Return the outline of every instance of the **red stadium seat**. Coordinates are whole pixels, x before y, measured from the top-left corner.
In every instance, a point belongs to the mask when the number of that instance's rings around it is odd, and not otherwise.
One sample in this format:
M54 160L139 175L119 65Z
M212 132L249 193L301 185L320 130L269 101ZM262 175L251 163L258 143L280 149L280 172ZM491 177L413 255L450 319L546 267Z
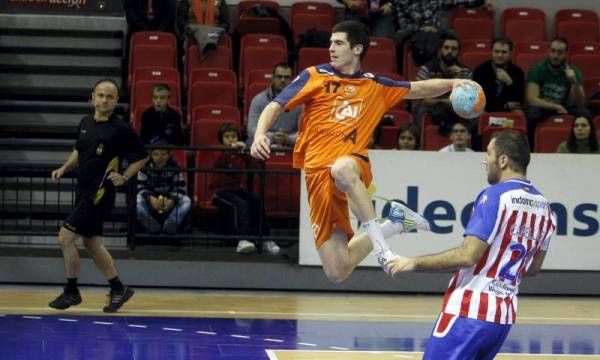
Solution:
M531 67L537 63L547 58L547 53L522 53L515 56L515 64L523 70L526 75L531 68Z
M513 8L508 8L503 11L501 19L501 33L505 36L513 40L514 43L536 41L544 41L547 39L546 32L546 16L543 10L534 8L520 7Z
M265 208L268 216L281 217L298 217L300 206L300 175L299 170L292 168L292 152L275 151L271 152L270 158L265 163L265 168L267 172L265 177L264 194ZM260 181L255 181L255 191L260 194L261 186Z
M212 171L217 158L221 155L221 151L197 151L195 158L195 167L201 170L194 173L194 204L197 209L203 211L216 211L216 207L212 203L212 199L215 193L211 186L217 179L216 177L216 173Z
M569 45L569 53L571 56L577 54L596 54L600 53L600 42L574 42Z
M247 34L261 33L264 34L279 34L281 25L279 19L272 17L256 17L245 14L246 11L256 5L260 5L273 10L277 13L280 13L280 7L278 3L274 1L260 0L243 0L245 1L240 1L236 7L236 12L235 19L237 19L235 26L235 30L240 38Z
M197 81L191 85L188 101L188 115L190 115L191 110L200 105L222 105L237 106L237 85L228 82Z
M335 26L335 17L325 14L297 14L291 18L293 23L292 28L295 43L298 43L302 35L306 33L308 30L313 29L320 31L326 32L330 32L334 24Z
M221 126L226 123L230 123L234 122L226 119L212 118L194 118L190 124L190 144L198 146L209 146L211 147L220 146L221 143L218 137L218 133Z
M581 70L583 74L583 78L596 78L600 77L600 67L597 65L600 64L600 53L591 53L587 54L575 54L570 57L570 62L576 66Z
M464 40L461 39L461 53L468 52L491 53L491 47L492 43L491 40L474 39L470 39Z
M435 151L439 150L445 146L451 144L451 141L449 137L444 136L439 133L439 125L427 125L424 130L421 136L422 137L421 146L423 150Z
M459 39L492 39L494 36L494 23L493 18L456 18L453 23L453 29Z
M194 107L192 111L192 122L200 121L204 119L219 120L224 123L227 122L233 123L240 124L240 115L239 110L237 107L225 105L202 105Z
M254 6L259 5L270 8L274 10L279 13L280 11L280 6L277 1L261 0L243 0L238 2L236 9L235 18L238 19L241 17L244 12Z
M512 112L489 112L481 115L478 122L478 130L479 134L483 134L486 129L492 127L519 128L526 129L527 127L526 120L524 115L518 113Z
M297 72L300 72L308 67L329 62L330 58L329 49L325 48L316 48L304 47L299 49L298 56L298 60L296 66Z
M397 143L398 134L400 127L394 125L392 126L382 126L380 131L378 145L383 149L394 149L397 147L398 141Z
M136 69L144 67L170 67L175 69L177 68L176 61L176 49L166 45L148 45L140 44L131 50L131 56L129 60L129 84L131 82L133 75Z
M534 152L539 153L555 153L560 143L568 139L571 130L570 127L560 126L540 127L536 128L534 143Z
M384 118L388 119L393 122L394 127L395 126L399 126L409 123L407 124L413 123L413 117L411 113L403 110L397 110L391 109L385 112Z
M570 43L581 42L593 42L600 41L599 22L598 16L595 11L591 10L575 9L561 9L554 15L554 32L555 36L560 36L566 38Z
M486 61L491 59L491 50L486 52L463 52L461 55L461 62L469 68L473 70Z

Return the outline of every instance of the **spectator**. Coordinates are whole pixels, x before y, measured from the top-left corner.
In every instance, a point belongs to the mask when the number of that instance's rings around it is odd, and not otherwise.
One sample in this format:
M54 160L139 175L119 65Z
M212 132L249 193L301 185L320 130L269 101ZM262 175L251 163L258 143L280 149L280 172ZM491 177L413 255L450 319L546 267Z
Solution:
M176 30L180 43L188 40L188 36L193 37L199 45L199 49L202 56L206 56L209 50L215 49L223 33L227 32L229 27L228 10L225 0L204 1L202 0L181 0L178 5Z
M469 147L471 139L471 134L469 129L469 125L468 121L464 120L460 120L453 124L452 129L450 136L452 143L446 146L439 150L441 152L473 152L473 150Z
M572 125L572 126L568 140L561 143L558 147L556 153L591 153L600 154L600 150L598 145L598 141L595 124L589 117L581 116L576 118Z
M242 174L235 172L225 172L217 175L209 185L210 191L215 193L212 202L229 221L229 226L238 236L251 235L269 235L269 229L266 212L258 195L251 191L242 187ZM245 143L239 140L239 127L232 123L226 123L219 128L218 136L220 143L227 149L238 151L223 151L214 164L214 169L244 169L248 167L248 157L240 153L245 147ZM238 241L236 253L249 253L255 251L255 244L243 238ZM272 240L263 241L263 250L271 254L278 254L280 250L279 246ZM263 216L262 225L262 230L257 229L259 222L259 216Z
M395 10L393 0L336 0L345 6L345 15L344 20L352 20L359 21L366 25L370 30L370 35L384 37L393 38L395 33Z
M398 30L396 34L397 54L402 54L403 50L404 42L409 39L413 39L413 44L418 43L416 47L423 49L429 49L427 42L433 41L434 43L450 28L447 16L448 11L455 8L464 7L470 8L482 6L489 11L494 12L494 6L490 0L439 0L435 1L427 0L393 0L396 12ZM422 65L435 57L435 48L418 54L413 45L413 55L417 64ZM397 56L398 62L398 69L402 69L402 62L403 56Z
M527 125L530 143L533 147L533 137L537 124L550 116L560 114L571 114L577 117L582 116L590 118L593 116L588 109L584 107L585 101L585 94L583 86L583 80L581 71L573 65L567 63L568 42L565 38L556 37L550 43L548 58L534 65L529 71L527 81L527 96L528 106L526 110Z
M182 119L180 113L169 106L170 94L170 89L168 85L164 84L159 84L153 87L153 106L149 108L142 114L141 123L141 138L144 144L151 144L155 142L159 139L165 139L169 144L176 145L184 145L185 139L182 128Z
M481 85L486 96L486 106L485 110L488 112L503 112L508 111L523 114L523 104L525 83L523 70L511 62L513 44L511 40L507 38L496 38L492 44L492 59L483 63L474 70L473 79Z
M271 84L268 88L256 95L252 100L249 110L247 128L247 140L246 144L251 145L254 139L259 116L263 110L292 80L292 68L287 63L280 63L275 66L273 70ZM282 147L293 147L296 141L300 117L302 113L302 107L297 107L292 110L283 113L272 128L275 131L269 131L267 134L273 144Z
M125 0L124 7L130 34L141 31L157 31L174 32L174 25L176 0Z
M418 133L414 125L410 124L405 124L400 127L398 134L397 146L397 150L419 150L419 144L418 137L419 139Z
M417 80L423 80L436 78L449 79L457 78L460 79L472 79L472 73L470 69L458 61L460 46L460 40L453 35L447 34L439 41L438 52L438 57L424 65L420 69L417 75ZM415 115L415 119L418 125L424 115L430 114L434 124L440 125L440 132L445 135L450 132L451 126L458 118L452 109L448 93L436 98L426 98L416 103Z
M137 215L138 219L150 234L160 233L161 229L168 234L175 234L191 209L191 200L186 194L186 186L183 174L178 164L171 158L169 150L156 148L151 151L151 159L138 174ZM168 145L163 139L157 141L154 145Z

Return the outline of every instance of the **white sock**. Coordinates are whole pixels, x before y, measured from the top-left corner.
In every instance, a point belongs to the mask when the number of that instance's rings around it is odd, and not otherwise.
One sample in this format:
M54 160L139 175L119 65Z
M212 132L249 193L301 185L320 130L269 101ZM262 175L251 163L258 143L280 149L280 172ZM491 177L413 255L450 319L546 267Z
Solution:
M394 223L389 220L387 220L382 224L380 226L384 239L386 239L395 234L402 232L403 228L403 226L401 222Z
M377 219L373 219L366 222L361 225L364 227L369 238L372 243L374 251L377 254L384 253L382 252L390 251L389 245L387 243L384 239L384 235L382 231L382 226L378 223Z

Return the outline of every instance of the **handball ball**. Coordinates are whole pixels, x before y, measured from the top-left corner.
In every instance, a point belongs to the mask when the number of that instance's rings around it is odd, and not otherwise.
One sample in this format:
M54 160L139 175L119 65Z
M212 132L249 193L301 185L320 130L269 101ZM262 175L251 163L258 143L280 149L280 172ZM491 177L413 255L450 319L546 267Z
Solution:
M450 99L453 109L460 117L468 119L476 118L485 110L486 100L484 92L480 85L477 82L469 81L459 86L455 87L451 92Z

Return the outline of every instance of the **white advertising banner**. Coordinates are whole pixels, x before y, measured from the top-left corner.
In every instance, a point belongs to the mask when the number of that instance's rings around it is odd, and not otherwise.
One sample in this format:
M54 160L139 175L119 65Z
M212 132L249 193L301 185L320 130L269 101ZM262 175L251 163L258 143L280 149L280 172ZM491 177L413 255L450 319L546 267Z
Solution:
M382 217L388 210L386 199L400 200L423 215L431 222L432 232L419 232L396 235L388 240L393 251L402 255L410 256L434 253L461 244L463 233L471 211L472 203L480 192L488 185L485 170L482 164L484 153L451 153L375 150L370 153L376 191L373 199L378 216ZM600 270L600 235L599 231L600 215L600 155L533 154L528 170L528 177L552 204L553 209L557 215L557 230L551 241L543 269L570 270ZM310 221L304 179L302 175L300 230L300 251L299 264L304 265L321 265L315 246ZM367 266L378 266L372 254L360 264ZM353 226L357 229L357 220L351 215Z

